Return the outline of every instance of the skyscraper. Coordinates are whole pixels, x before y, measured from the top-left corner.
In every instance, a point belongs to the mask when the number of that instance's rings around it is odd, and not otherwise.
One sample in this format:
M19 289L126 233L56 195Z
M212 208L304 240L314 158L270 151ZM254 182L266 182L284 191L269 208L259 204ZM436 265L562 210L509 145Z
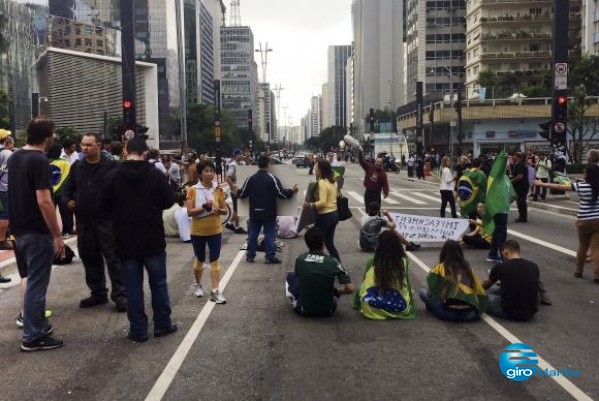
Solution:
M352 14L354 47L353 74L354 78L353 103L354 124L357 128L357 136L364 134L365 119L369 109L385 109L390 103L395 107L405 102L402 89L403 77L403 49L404 45L403 34L403 2L392 0L353 0L352 7Z
M343 45L341 46L329 46L328 51L328 78L326 102L325 106L327 117L323 122L323 126L338 126L345 127L347 120L347 90L346 85L347 81L346 66L347 60L351 53L351 45ZM323 92L323 98L325 97Z
M254 60L254 38L251 28L247 26L222 26L221 31L221 87L222 107L230 112L236 119L239 127L247 127L248 110L254 110L257 106L257 91L258 87L257 66Z

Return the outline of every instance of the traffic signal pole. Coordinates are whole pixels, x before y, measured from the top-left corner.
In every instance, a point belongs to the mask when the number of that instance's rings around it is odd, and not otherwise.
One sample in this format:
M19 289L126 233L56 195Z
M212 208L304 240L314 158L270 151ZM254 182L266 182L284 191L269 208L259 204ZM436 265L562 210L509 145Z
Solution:
M567 119L568 51L569 13L569 0L553 0L553 55L552 84L551 133L551 142L556 156L561 153L565 154L567 151L567 132L566 128Z
M121 27L122 74L123 120L123 130L122 134L127 134L124 139L131 139L137 131L135 104L135 96L136 92L135 81L135 54L134 41L135 29L134 31L133 5L133 1L120 1Z

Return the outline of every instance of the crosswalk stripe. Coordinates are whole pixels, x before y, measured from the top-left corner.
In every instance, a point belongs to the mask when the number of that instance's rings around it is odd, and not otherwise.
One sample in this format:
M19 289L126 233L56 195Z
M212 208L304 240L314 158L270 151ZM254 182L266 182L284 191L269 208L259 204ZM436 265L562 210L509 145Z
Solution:
M363 203L363 197L354 191L348 191L347 194L351 196L353 198L357 200L358 202Z
M389 197L383 199L383 203L387 203L391 205L399 205L400 203L400 202L393 199Z
M419 197L434 201L440 203L441 203L441 201L440 197L436 197L422 193L418 192L413 192L413 194Z
M415 199L411 196L408 196L400 193L396 191L391 191L393 195L405 200L413 203L419 205L426 205L427 203L423 201L417 200L419 199Z

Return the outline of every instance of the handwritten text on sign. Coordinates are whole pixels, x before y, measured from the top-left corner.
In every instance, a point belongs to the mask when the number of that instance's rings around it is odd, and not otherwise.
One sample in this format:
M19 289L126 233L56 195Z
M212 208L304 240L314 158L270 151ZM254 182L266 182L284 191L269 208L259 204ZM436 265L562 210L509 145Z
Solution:
M468 228L468 220L464 219L444 218L428 216L411 215L394 213L390 214L396 224L396 230L405 237L408 241L429 242L443 242L448 239L457 240Z

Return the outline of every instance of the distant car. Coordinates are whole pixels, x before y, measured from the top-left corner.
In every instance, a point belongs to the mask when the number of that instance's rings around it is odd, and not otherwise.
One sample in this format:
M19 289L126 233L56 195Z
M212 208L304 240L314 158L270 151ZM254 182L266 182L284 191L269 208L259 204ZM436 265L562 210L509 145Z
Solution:
M301 168L299 167L305 168L309 167L309 161L307 156L303 155L297 155L292 158L292 162L296 167Z
M269 160L271 165L282 164L284 163L278 158L274 156L269 156ZM252 162L253 165L257 165L257 158L255 158Z

